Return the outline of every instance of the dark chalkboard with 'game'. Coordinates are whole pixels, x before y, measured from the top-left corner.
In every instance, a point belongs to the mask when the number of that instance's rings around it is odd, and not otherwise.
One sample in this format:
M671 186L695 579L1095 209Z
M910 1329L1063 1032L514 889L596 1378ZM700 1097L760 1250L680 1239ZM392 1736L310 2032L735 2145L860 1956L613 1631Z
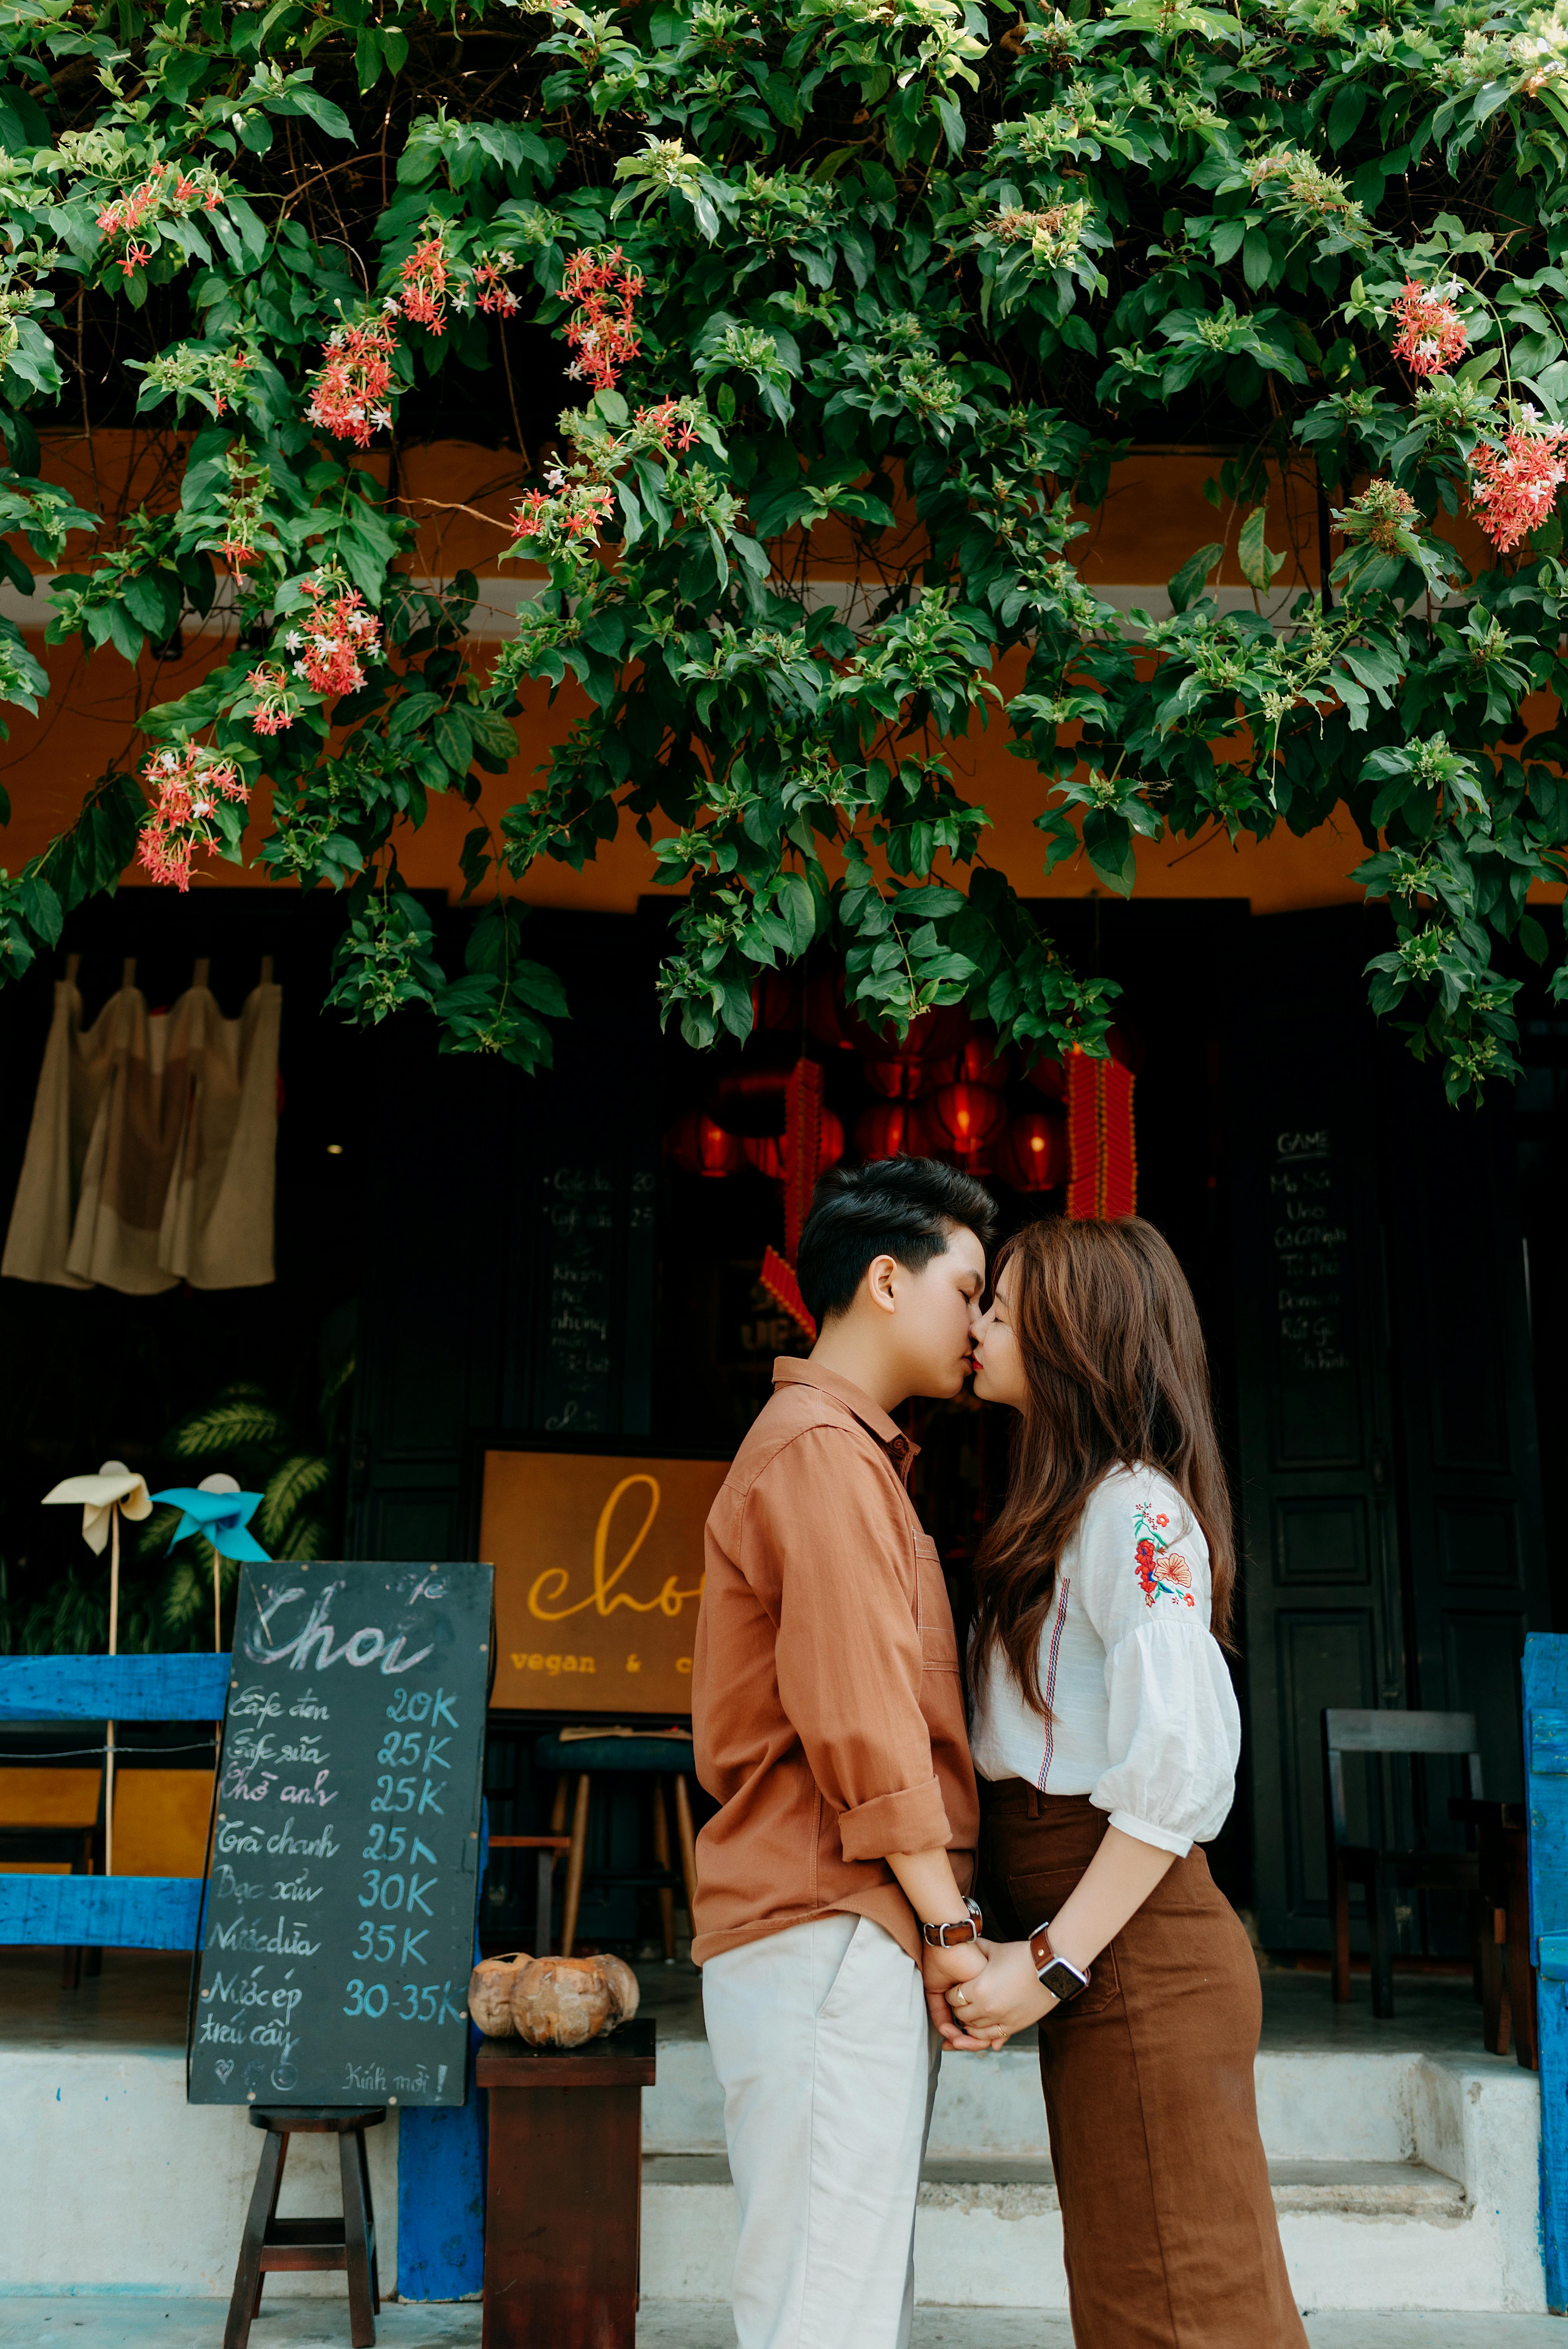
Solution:
M460 2105L464 2101L468 2040L466 1992L473 1950L492 1580L490 1566L280 1562L245 1567L240 1590L188 2068L191 2103Z

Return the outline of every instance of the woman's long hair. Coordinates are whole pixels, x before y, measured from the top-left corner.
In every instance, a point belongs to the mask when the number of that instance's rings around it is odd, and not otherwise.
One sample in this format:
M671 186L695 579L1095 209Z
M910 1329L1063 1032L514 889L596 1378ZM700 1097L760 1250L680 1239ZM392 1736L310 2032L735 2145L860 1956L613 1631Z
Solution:
M1054 1599L1058 1562L1094 1487L1118 1464L1158 1467L1181 1495L1205 1536L1212 1567L1212 1629L1228 1643L1234 1568L1230 1499L1212 1417L1205 1348L1191 1290L1172 1251L1155 1227L1140 1218L1084 1221L1057 1216L1026 1226L1000 1250L992 1278L1008 1268L1011 1317L1026 1385L1005 1503L980 1547L975 1568L977 1610L972 1661L976 1672L998 1647L1030 1706L1045 1711L1039 1671L1039 1639Z

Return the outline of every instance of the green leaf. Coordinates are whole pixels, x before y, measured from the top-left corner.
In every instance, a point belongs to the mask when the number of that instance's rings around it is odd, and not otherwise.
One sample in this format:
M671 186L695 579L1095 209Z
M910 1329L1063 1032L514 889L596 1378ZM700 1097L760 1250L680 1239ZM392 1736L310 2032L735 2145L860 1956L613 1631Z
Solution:
M354 128L343 109L315 88L307 77L292 77L288 85L288 94L297 109L304 114L330 137L346 142L354 140Z
M1168 582L1169 591L1173 608L1178 613L1185 612L1202 592L1209 575L1222 560L1224 550L1221 543L1210 543L1199 549Z
M1286 559L1284 554L1272 554L1264 542L1266 506L1259 505L1250 511L1243 522L1238 541L1238 561L1245 581L1256 590L1267 592L1275 574Z

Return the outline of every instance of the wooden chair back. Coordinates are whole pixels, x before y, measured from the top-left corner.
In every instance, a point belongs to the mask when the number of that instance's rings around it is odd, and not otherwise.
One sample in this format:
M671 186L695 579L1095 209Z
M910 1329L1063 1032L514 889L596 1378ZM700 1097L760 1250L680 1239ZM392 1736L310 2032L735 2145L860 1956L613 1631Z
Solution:
M1322 1716L1326 1785L1333 1840L1339 1848L1348 1843L1342 1760L1345 1754L1463 1756L1466 1766L1468 1796L1474 1801L1482 1797L1482 1774L1475 1714L1468 1713L1370 1709L1325 1708Z

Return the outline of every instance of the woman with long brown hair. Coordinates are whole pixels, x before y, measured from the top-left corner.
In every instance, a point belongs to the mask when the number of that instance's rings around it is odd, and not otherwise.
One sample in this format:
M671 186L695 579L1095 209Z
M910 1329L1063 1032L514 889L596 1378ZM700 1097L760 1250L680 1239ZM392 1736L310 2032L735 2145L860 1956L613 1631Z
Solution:
M1305 2349L1305 2337L1285 2271L1256 2116L1253 2069L1262 2014L1258 1971L1243 1926L1212 1881L1200 1846L1218 1833L1233 1801L1240 1723L1223 1655L1234 1575L1229 1500L1211 1415L1205 1350L1190 1288L1168 1245L1147 1222L1056 1219L1027 1226L1002 1250L975 1350L975 1394L1020 1413L1008 1492L978 1560L972 1744L983 1796L981 1884L1004 1935L982 1973L947 1992L953 2044L995 2045L1036 2020L1077 2349Z

